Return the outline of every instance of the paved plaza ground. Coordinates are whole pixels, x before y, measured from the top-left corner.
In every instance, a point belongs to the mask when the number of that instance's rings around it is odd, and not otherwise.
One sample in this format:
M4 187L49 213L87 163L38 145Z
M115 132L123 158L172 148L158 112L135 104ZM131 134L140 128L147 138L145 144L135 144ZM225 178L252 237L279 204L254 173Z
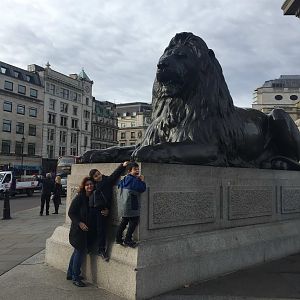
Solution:
M65 278L65 273L48 266L44 262L44 251L46 239L51 236L55 228L65 222L65 205L62 204L59 215L39 216L39 207L15 213L12 220L0 220L0 299L18 299L22 300L57 299L87 300L98 299L123 299L90 284L85 288L78 288ZM265 264L202 283L188 286L155 298L160 300L179 299L214 299L218 300L229 299L300 299L300 253L286 258Z

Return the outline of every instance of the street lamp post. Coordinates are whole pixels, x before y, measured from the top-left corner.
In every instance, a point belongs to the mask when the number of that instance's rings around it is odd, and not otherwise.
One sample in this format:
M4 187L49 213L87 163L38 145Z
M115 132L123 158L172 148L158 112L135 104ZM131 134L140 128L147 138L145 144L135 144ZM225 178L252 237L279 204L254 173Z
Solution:
M21 171L22 175L24 175L23 168L24 154L24 148L25 138L23 135L22 140L22 145L21 160Z
M77 136L77 140L76 138L77 144L77 156L79 156L79 134L80 130L78 127L76 130Z

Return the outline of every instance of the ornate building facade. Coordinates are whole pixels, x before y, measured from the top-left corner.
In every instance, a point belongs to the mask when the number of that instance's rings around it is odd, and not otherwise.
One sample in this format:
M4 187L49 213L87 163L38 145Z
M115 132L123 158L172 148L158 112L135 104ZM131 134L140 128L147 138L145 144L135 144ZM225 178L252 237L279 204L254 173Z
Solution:
M94 98L93 99L92 126L91 147L93 149L104 149L118 144L117 138L118 126L116 111L116 105L108 101L99 101Z
M44 89L42 83L38 74L8 64L0 61L0 119L1 127L0 144L1 148L0 159L0 168L5 165L12 167L20 174L33 174L40 173L42 153L42 131L44 100Z
M83 70L78 74L71 74L68 76L53 70L48 62L45 68L35 65L29 65L28 70L39 74L42 82L45 88L44 113L43 124L43 143L42 157L48 159L56 159L60 156L72 155L79 156L86 151L91 149L91 130L92 108L92 89L93 81L91 81Z
M118 142L120 146L126 146L135 145L141 142L144 137L146 129L147 129L151 122L152 107L151 104L146 103L142 102L135 102L131 103L116 104L117 109L118 125L119 129L118 134Z
M269 113L273 108L277 107L282 108L287 112L288 112L299 128L300 123L299 118L300 120L300 75L282 75L277 79L269 80L264 83L261 87L257 88L254 92L254 97L252 107L261 111L265 113Z

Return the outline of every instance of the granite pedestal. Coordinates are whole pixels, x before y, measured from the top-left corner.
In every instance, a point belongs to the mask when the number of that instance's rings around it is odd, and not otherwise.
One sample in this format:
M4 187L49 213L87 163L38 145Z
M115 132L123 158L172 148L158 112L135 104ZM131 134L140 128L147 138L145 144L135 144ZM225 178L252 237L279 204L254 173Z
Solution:
M196 282L208 279L270 260L276 259L300 251L300 172L234 168L224 168L187 165L153 164L142 163L140 167L147 184L147 191L142 194L141 218L136 237L139 241L139 245L136 249L127 248L114 244L114 234L119 220L116 197L114 198L111 216L109 249L110 259L108 263L95 256L88 256L84 265L84 272L88 280L103 288L128 299L144 299ZM68 238L70 219L66 216L66 224L57 228L47 241L46 250L46 262L50 265L65 271L73 248L68 244ZM96 168L108 176L119 164L84 164L73 166L68 181L67 209L82 178L87 175L90 169Z

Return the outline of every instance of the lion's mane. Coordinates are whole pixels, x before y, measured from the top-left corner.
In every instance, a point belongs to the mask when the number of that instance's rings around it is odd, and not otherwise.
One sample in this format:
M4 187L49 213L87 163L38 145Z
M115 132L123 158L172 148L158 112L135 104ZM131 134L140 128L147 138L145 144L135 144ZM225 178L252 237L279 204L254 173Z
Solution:
M200 38L190 33L183 32L176 35L170 42L164 53L168 50L183 45L188 46L194 54L195 62L192 62L199 66L196 78L195 77L193 87L185 92L181 97L162 97L162 86L156 78L153 85L152 102L152 106L153 110L152 117L153 122L147 130L143 145L152 145L165 142L181 142L188 141L196 143L202 142L206 143L210 141L212 136L216 136L219 144L227 154L227 157L234 155L233 151L237 148L235 141L240 140L241 134L239 116L235 113L236 109L234 105L222 72L222 69L212 50L208 49L206 43Z

